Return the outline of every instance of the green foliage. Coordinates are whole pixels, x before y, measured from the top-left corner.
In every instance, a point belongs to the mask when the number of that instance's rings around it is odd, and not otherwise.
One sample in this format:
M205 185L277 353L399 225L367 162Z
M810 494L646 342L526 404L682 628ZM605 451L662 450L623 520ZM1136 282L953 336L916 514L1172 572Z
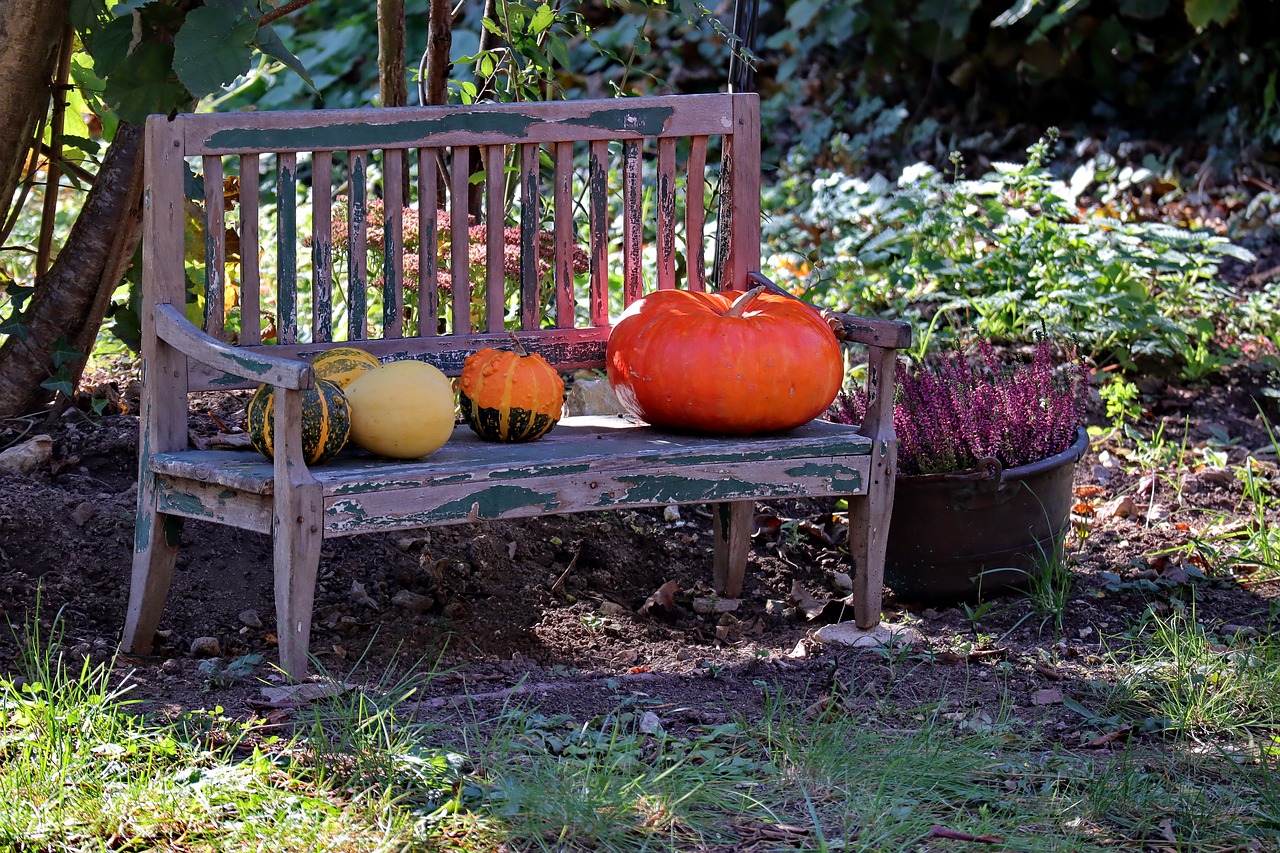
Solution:
M964 329L1003 342L1029 341L1042 332L1078 340L1097 362L1132 368L1143 362L1178 366L1223 363L1212 335L1205 335L1207 317L1215 328L1225 325L1233 295L1216 278L1218 264L1227 257L1250 261L1253 254L1222 237L1158 222L1130 221L1105 209L1086 211L1078 199L1087 181L1055 179L1047 167L1055 133L1030 146L1025 164L996 163L993 171L978 179L964 178L959 155L952 155L950 177L923 163L906 169L896 184L879 175L867 180L827 169L809 173L790 164L777 184L766 191L765 207L774 212L764 231L780 283L827 306L849 306L858 313L895 314L934 329L935 340Z
M938 116L961 135L989 127L992 137L1018 124L1110 122L1152 136L1209 138L1217 144L1211 155L1223 167L1253 144L1280 141L1280 114L1276 102L1276 68L1280 53L1280 9L1273 3L1244 3L1239 0L1131 0L1110 4L1017 0L1006 11L978 0L854 0L844 3L792 0L765 9L760 31L765 34L760 77L767 125L773 126L775 151L784 151L798 143L818 154L824 141L841 133L854 141L850 151L860 157L912 150L918 142L932 147L940 137ZM883 119L899 125L891 137L902 145L868 152L861 143ZM874 101L880 105L870 116L863 108Z
M101 98L117 119L140 124L149 114L164 114L191 108L196 101L220 91L248 71L255 51L277 58L285 65L301 73L302 65L283 45L271 26L260 26L262 14L256 3L245 0L210 0L191 10L177 0L130 0L114 3L109 0L72 0L72 20L86 52L93 58L92 77L104 83ZM86 74L80 82L90 82Z

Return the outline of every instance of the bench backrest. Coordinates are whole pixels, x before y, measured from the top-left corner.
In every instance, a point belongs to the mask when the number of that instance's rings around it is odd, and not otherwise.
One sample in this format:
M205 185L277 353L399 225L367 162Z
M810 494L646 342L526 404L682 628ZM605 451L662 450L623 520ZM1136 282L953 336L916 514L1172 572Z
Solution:
M150 118L147 125L147 207L144 285L157 303L181 304L212 337L300 358L346 341L384 357L424 357L454 375L468 352L507 341L509 329L562 370L601 366L612 313L655 287L742 289L760 261L759 104L755 94L711 94L522 104L194 115ZM247 387L193 363L186 378L188 389ZM452 252L453 235L468 234L467 251ZM487 223L496 223L503 235L489 240Z

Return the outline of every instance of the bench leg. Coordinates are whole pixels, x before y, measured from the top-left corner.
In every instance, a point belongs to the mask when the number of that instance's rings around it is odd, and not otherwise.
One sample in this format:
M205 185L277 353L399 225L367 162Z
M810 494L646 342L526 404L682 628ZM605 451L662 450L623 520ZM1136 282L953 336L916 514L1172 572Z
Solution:
M152 507L153 485L148 481L140 491L139 507L135 524L134 552L130 593L125 626L121 646L126 653L149 654L170 588L175 566L183 518L157 512Z
M730 598L736 598L741 595L744 579L754 512L754 500L716 503L713 509L714 558L713 563L713 585L717 594Z
M323 537L321 513L322 501L321 486L313 481L286 489L278 496L273 529L274 588L277 617L277 631L282 669L295 682L306 676L309 662L309 642L315 589Z
M896 457L896 441L876 441L872 449L873 456L867 492L864 496L850 497L848 503L850 552L854 569L854 609L856 626L861 629L873 628L880 623L882 607L884 567L888 533L895 483Z

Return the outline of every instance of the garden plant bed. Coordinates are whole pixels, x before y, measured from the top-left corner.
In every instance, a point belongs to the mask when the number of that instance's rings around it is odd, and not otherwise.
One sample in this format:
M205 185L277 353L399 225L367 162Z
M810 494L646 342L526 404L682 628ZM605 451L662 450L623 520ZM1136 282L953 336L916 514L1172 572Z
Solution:
M590 514L439 528L326 542L316 603L314 652L327 670L351 683L371 683L411 666L440 672L420 693L427 714L470 701L511 701L585 719L637 696L660 701L669 726L720 721L761 704L772 689L803 703L834 696L854 707L914 706L953 696L955 720L981 721L1002 712L1028 724L1041 723L1066 746L1085 745L1109 734L1070 709L1073 699L1088 704L1086 682L1110 677L1103 648L1150 606L1161 612L1194 602L1196 620L1219 634L1275 631L1280 584L1202 573L1183 547L1219 515L1248 519L1240 482L1208 466L1177 473L1158 458L1120 457L1115 442L1092 447L1076 469L1076 484L1089 534L1078 546L1073 589L1060 634L1016 592L984 607L924 607L887 597L886 622L915 628L921 638L904 654L821 645L812 639L824 616L810 620L794 603L793 584L820 598L840 598L831 581L845 561L828 543L830 507L815 502L760 506L744 596L730 612L718 611L709 588L711 519L697 508ZM64 648L104 661L115 655L126 604L135 494L137 422L131 415L99 417L72 411L52 427L28 420L6 423L7 441L44 432L53 436L53 458L30 475L6 472L0 506L0 607L16 629L38 608L43 623L61 614ZM242 719L270 710L261 689L274 661L270 541L264 536L193 522L187 525L174 586L161 627L164 644L153 657L119 657L117 670L132 673L133 697L170 713L218 705ZM1232 465L1270 442L1255 404L1266 376L1241 365L1213 387L1147 382L1148 429L1164 419L1163 448L1171 454L1185 441L1188 452L1234 438L1225 450ZM213 394L195 399L205 438L242 418L246 394ZM201 637L217 638L222 669L249 654L264 658L246 678L219 674L190 648ZM0 632L0 668L17 669L20 649L10 631ZM644 603L670 581L679 586L671 609ZM1126 495L1134 503L1127 517L1105 517ZM126 388L127 378L102 376L103 387Z

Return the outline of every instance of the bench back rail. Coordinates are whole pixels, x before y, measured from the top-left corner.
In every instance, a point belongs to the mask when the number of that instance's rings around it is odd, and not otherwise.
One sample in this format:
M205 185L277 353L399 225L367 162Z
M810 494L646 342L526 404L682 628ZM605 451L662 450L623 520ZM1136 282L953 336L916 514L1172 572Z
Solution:
M506 338L505 329L514 328L529 346L563 368L600 367L612 311L656 287L706 289L710 272L720 271L723 287L740 290L759 265L759 118L755 95L706 95L512 105L181 116L171 121L153 119L151 156L163 157L150 190L158 215L152 226L160 239L148 256L164 303L185 304L188 231L204 241L201 326L211 337L287 357L311 354L334 342L357 342L381 357L428 357L448 373L458 373L464 354ZM202 173L203 211L192 214L173 160ZM188 389L247 387L249 383L194 365ZM453 251L454 235L468 235L467 251ZM707 270L714 229L721 236ZM309 206L299 202L304 184L311 190ZM511 209L519 224L504 227Z

